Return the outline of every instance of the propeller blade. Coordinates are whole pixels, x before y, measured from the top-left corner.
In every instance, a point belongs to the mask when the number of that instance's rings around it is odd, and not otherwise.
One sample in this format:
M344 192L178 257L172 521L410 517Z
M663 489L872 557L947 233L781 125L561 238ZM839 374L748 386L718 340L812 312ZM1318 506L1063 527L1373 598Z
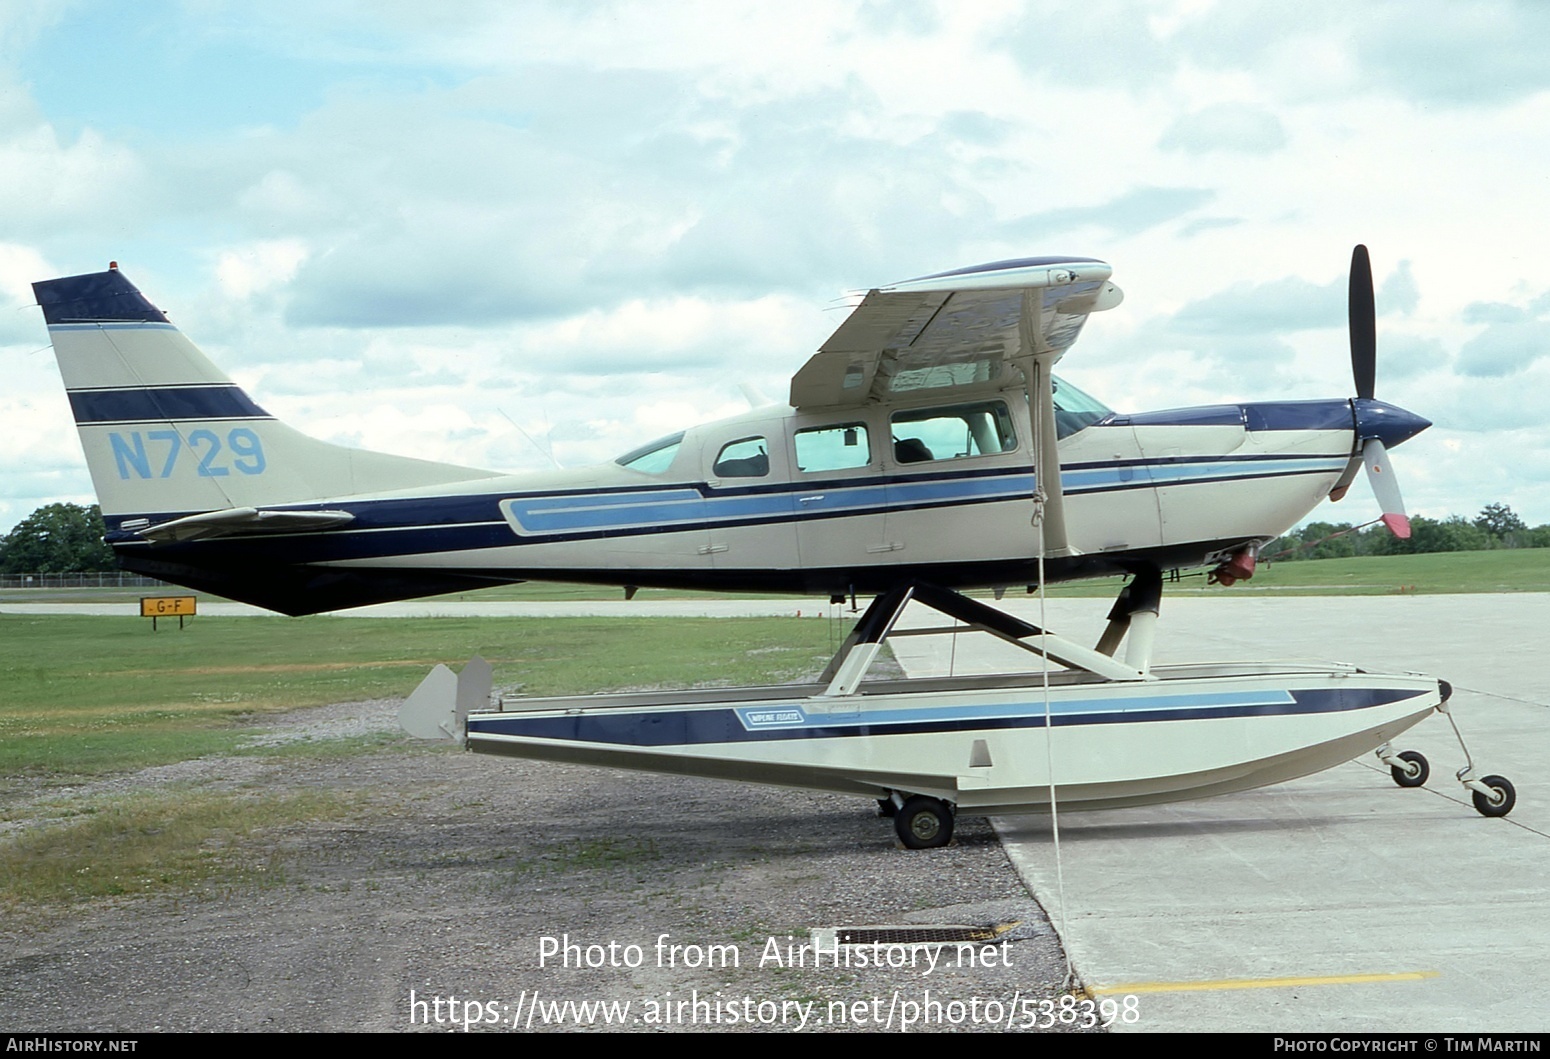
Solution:
M1382 521L1396 537L1403 539L1411 537L1411 529L1397 481L1389 464L1387 453L1382 441L1377 438L1370 438L1363 445L1362 455L1368 479L1383 511Z
M1356 475L1363 465L1363 457L1358 454L1352 456L1341 476L1328 495L1331 501L1337 502L1344 498Z
M1348 300L1349 331L1353 374L1357 397L1371 400L1374 396L1376 347L1375 308L1371 267L1368 251L1365 245L1357 245L1353 251L1349 277Z

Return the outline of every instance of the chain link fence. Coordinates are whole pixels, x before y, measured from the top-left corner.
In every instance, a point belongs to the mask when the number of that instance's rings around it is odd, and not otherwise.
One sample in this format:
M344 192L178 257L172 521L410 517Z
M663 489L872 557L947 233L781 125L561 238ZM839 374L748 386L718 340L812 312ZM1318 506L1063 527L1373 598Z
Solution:
M16 574L0 575L0 590L72 588L122 588L161 587L167 583L151 577L118 571L53 574Z

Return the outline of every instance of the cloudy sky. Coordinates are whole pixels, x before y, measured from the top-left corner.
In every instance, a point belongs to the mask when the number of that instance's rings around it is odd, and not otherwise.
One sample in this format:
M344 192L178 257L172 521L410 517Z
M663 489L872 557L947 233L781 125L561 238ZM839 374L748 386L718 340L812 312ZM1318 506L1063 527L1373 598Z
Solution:
M602 460L675 428L746 409L745 387L779 400L792 373L841 320L844 291L1006 257L1068 253L1111 261L1126 303L1092 320L1061 373L1116 408L1133 411L1230 400L1348 396L1352 388L1345 331L1345 275L1352 243L1370 244L1378 283L1379 395L1436 421L1394 458L1411 510L1436 518L1506 501L1533 525L1550 514L1550 4L1499 0L942 2L694 3L366 0L0 0L0 532L51 500L91 501L90 486L29 281L102 269L111 259L270 411L325 439L511 471ZM1365 489L1316 515L1359 522L1378 513Z

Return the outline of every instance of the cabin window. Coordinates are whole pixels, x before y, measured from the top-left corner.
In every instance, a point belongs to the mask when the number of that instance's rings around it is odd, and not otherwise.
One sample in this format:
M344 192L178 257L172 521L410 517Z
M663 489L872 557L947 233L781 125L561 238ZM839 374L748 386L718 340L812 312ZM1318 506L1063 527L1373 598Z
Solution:
M1113 410L1057 376L1052 379L1053 399L1058 439L1063 439L1113 415Z
M801 430L795 434L796 463L799 470L808 473L864 467L870 465L871 459L868 431L863 423L849 423L826 427Z
M684 433L680 432L652 442L631 451L617 458L615 462L632 470L648 474L661 474L666 472L670 467L684 438Z
M1010 414L1004 401L989 401L954 406L912 410L895 413L891 420L895 462L901 464L918 463L1003 453L1015 450L1017 441Z
M750 477L764 477L769 473L770 461L765 437L750 437L731 442L723 446L712 467L713 476L723 478Z

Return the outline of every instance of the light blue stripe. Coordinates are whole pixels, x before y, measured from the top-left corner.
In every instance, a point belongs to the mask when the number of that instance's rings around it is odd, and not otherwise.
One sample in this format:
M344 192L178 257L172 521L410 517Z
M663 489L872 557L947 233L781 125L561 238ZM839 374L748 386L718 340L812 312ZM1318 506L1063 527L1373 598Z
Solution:
M614 508L627 509L646 504L698 501L703 499L696 489L678 488L677 489L649 490L613 494L604 493L525 497L504 502L522 513Z
M1024 717L1042 717L1045 711L1042 699L1035 701L1018 701L957 706L937 705L880 710L847 711L837 715L804 712L796 700L734 710L746 730L851 727L866 725L988 720ZM1052 701L1049 713L1063 718L1120 713L1144 714L1179 709L1224 709L1290 705L1296 701L1288 691L1261 691L1133 696ZM793 714L787 719L763 721L750 719L759 714Z
M1033 474L1016 474L1004 476L938 481L892 483L887 488L889 507L952 500L984 499L989 498L1028 499L1033 491L1035 479ZM1062 473L1063 486L1068 475Z
M1031 473L1017 472L1004 475L917 481L882 481L861 485L837 485L813 482L788 491L702 497L698 491L679 487L630 493L526 497L502 501L502 509L525 533L542 534L663 527L705 521L737 521L798 515L859 515L931 504L1026 500L1033 492L1036 478ZM1200 484L1228 479L1337 472L1346 466L1344 456L1290 460L1201 460L1160 465L1087 468L1062 472L1063 491L1073 495L1101 489L1140 489L1159 485Z
M1251 460L1153 465L1148 468L1153 482L1159 484L1176 484L1182 480L1213 480L1237 477L1311 473L1343 470L1347 462L1345 458L1325 458L1321 459L1258 461Z

